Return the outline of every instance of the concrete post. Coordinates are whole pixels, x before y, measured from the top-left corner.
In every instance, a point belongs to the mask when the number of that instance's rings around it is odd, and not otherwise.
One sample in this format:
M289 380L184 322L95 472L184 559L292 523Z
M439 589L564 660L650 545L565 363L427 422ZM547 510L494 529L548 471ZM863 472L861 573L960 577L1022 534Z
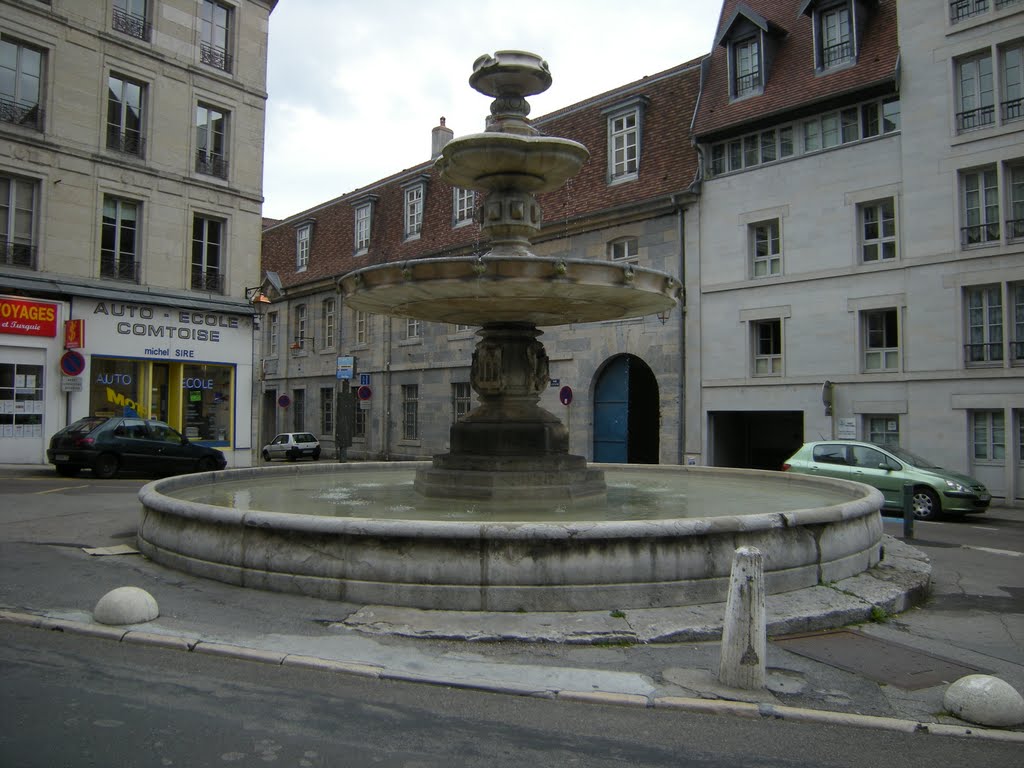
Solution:
M766 679L766 619L762 553L755 547L741 547L735 551L731 572L722 636L719 676L720 683L729 687L751 690L764 688Z

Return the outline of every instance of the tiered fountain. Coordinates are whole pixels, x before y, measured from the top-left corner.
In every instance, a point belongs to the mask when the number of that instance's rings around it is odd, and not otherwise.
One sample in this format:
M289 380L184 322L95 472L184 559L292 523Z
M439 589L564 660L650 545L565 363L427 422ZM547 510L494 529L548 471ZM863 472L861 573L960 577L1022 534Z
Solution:
M359 602L461 610L573 610L682 605L725 600L734 549L753 545L764 553L767 591L781 592L845 578L879 562L881 494L863 485L777 473L672 466L588 465L583 457L570 454L567 429L537 402L548 381L548 362L537 327L638 317L672 308L681 286L669 274L603 261L539 257L530 252L530 238L539 230L542 215L534 194L558 189L589 159L587 149L576 142L541 135L529 124L526 97L546 90L552 82L546 62L528 52L504 51L476 60L470 85L494 99L485 132L451 140L436 163L443 180L485 193L482 226L491 250L481 257L424 259L369 267L344 275L338 282L345 304L372 313L481 327L470 376L480 405L452 428L450 452L410 468L408 463L320 464L230 471L156 481L139 493L144 507L138 542L145 555L175 568L237 584Z

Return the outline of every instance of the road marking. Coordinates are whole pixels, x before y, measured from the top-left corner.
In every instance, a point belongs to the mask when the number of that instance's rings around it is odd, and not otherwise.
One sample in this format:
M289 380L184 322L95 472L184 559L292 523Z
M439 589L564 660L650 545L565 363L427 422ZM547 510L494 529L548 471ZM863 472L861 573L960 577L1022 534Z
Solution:
M70 486L64 486L51 489L43 491L36 492L35 496L36 495L43 495L51 493L82 488L86 488L91 487L87 484L84 485Z
M998 531L1001 529L994 527L972 526L971 525L972 529L986 531Z
M1024 552L996 549L985 547L963 545L962 548L991 553L994 554L1007 555L1017 557L1024 557Z

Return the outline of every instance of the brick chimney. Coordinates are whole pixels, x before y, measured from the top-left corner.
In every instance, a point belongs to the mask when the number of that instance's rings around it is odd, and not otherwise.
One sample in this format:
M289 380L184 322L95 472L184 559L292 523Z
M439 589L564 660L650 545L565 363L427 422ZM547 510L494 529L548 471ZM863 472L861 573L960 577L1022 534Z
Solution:
M445 125L445 117L440 117L440 125L432 129L432 137L431 160L435 159L440 156L443 148L454 137L454 132Z

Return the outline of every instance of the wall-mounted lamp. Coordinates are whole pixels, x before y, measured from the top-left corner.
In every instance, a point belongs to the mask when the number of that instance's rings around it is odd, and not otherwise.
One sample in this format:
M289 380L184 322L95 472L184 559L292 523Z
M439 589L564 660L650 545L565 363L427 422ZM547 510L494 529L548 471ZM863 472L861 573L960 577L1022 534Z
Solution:
M294 340L290 347L293 350L298 350L304 348L304 342L307 341L313 342L315 340L311 337L308 337L300 334L294 337Z
M826 379L822 386L821 394L822 402L825 407L825 415L831 415L833 410L834 398L834 383Z
M671 308L658 312L656 316L658 318L662 325L665 325L667 321L671 314Z
M272 301L263 293L262 286L251 287L245 287L245 297L246 301L252 304L268 304Z

